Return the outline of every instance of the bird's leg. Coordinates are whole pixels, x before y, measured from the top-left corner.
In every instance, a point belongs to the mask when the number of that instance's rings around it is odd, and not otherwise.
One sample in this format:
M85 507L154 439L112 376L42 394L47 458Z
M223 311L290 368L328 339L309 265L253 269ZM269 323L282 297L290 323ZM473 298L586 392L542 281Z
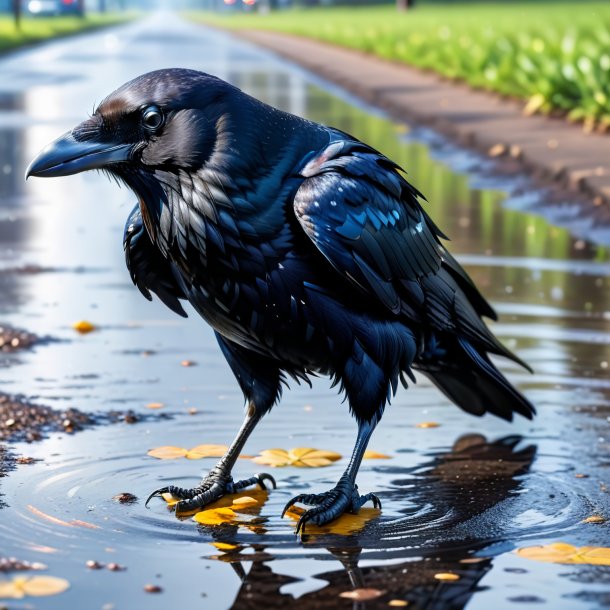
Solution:
M370 422L359 422L357 440L348 466L344 473L335 487L329 491L319 494L300 494L290 500L285 507L282 516L295 502L315 506L303 514L297 524L296 532L304 533L305 524L310 522L319 525L326 524L347 512L357 513L360 507L370 500L375 508L381 508L381 504L377 496L371 493L364 495L359 494L355 479L368 443L376 425L377 421L375 419Z
M176 505L176 512L182 512L196 510L205 506L227 494L234 493L251 485L258 484L262 489L266 489L264 481L268 480L275 489L276 485L274 478L270 475L265 473L257 474L247 479L235 482L231 475L231 471L247 439L263 415L255 407L252 403L248 405L246 417L237 435L226 453L195 488L187 489L172 485L158 489L151 494L147 500L146 504L154 497L167 493L181 499Z

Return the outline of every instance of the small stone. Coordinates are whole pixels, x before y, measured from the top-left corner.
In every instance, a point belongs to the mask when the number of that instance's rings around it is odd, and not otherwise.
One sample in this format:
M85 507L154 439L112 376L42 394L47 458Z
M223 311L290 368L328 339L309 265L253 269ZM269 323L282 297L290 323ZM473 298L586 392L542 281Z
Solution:
M17 465L18 464L32 464L39 460L36 460L35 458L23 456L19 456L16 460Z
M188 360L185 360L181 361L181 366L186 367L191 367L195 365L195 362Z
M120 564L112 562L112 563L107 564L107 569L111 571L122 571L126 570L126 567L120 565Z
M152 584L146 584L144 587L144 591L148 593L160 593L164 590L160 586Z
M99 562L95 560L88 560L86 563L86 567L93 570L97 570L101 569L105 566Z
M499 143L491 147L488 151L488 155L491 157L499 157L505 155L507 152L507 148L505 144Z
M521 147L517 145L512 145L510 148L510 156L513 158L518 159L522 158L523 155Z
M137 502L138 500L137 496L128 492L124 492L113 496L113 500L114 500L122 504L132 504Z

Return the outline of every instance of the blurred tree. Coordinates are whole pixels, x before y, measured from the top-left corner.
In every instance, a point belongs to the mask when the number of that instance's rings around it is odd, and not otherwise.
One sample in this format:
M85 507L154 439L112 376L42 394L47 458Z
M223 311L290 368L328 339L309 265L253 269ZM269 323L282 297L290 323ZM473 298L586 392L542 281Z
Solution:
M85 4L84 0L77 0L78 11L78 15L81 17L84 17L85 15Z
M105 13L107 9L106 0L98 0L98 11L101 13Z
M399 11L404 11L408 9L413 8L415 4L415 0L396 0L396 4L398 12Z
M21 11L22 7L21 4L21 0L12 0L13 13L14 17L15 29L20 30L21 28Z

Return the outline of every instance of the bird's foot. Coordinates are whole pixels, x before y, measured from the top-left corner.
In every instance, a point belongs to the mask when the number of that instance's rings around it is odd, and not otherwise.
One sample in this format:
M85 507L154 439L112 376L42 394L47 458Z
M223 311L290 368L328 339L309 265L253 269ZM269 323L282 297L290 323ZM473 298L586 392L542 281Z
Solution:
M381 503L378 497L372 493L364 495L359 495L357 485L344 476L332 490L319 494L300 494L290 500L285 507L282 513L282 517L294 504L299 503L315 506L304 512L297 523L296 534L303 534L307 523L312 523L316 525L324 525L336 519L346 512L356 513L366 502L372 501L374 508L381 508Z
M269 482L275 490L276 486L275 480L271 475L264 473L257 474L247 479L235 482L230 474L218 469L213 469L201 482L198 486L190 489L183 488L172 485L155 490L147 499L145 505L154 497L161 497L163 493L168 493L180 500L175 504L176 513L188 512L200 509L226 495L235 493L251 485L257 484L262 489L267 489L265 481Z

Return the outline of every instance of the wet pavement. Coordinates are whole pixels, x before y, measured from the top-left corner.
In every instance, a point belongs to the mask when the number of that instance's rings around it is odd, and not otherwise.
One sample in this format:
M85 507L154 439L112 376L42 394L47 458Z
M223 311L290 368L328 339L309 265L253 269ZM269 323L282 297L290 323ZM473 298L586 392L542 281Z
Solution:
M92 428L76 434L55 434L37 444L13 443L10 451L41 460L19 466L0 481L0 555L48 565L48 574L69 579L72 588L58 597L0 601L10 608L159 609L175 605L191 608L377 608L398 607L444 609L514 608L591 609L610 605L610 567L540 563L515 555L516 548L561 541L572 544L610 546L607 523L580 523L592 515L610 517L608 478L610 395L610 250L583 238L583 227L575 223L573 234L546 221L558 214L526 185L487 179L485 161L452 147L430 133L394 123L335 88L256 48L160 13L140 22L32 49L0 60L0 322L57 340L10 354L0 353L2 390L58 409L77 408L87 413L118 409L150 414L147 403L159 402L170 419ZM389 460L365 461L358 478L361 491L377 491L384 507L382 515L351 536L321 535L298 542L291 521L279 519L281 508L295 493L328 489L341 474L346 459L319 470L289 467L273 470L279 485L266 500L258 527L200 526L190 519L178 521L162 502L121 504L112 498L125 491L142 498L163 483L193 484L214 460L156 460L145 453L154 446L229 442L242 421L242 398L209 328L190 310L187 321L175 316L158 302L148 303L132 285L124 265L121 241L124 222L135 198L97 173L23 183L25 166L44 144L78 122L112 89L144 71L178 65L215 73L271 104L351 132L398 161L430 202L427 210L452 240L450 246L502 316L493 330L537 371L532 376L506 362L504 370L538 407L538 419L508 424L492 417L474 418L454 407L424 379L393 400L369 447L392 456ZM294 386L254 433L245 448L250 455L271 447L319 447L350 455L356 427L327 380L317 380L312 388ZM355 588L373 588L382 593L367 603L339 596ZM80 336L70 326L81 319L93 321L99 330ZM125 570L90 570L88 560L119 563ZM249 476L261 467L239 459L235 476ZM163 587L161 595L144 592L146 583ZM443 572L458 575L458 580L438 580ZM418 428L421 422L439 422L439 427Z

